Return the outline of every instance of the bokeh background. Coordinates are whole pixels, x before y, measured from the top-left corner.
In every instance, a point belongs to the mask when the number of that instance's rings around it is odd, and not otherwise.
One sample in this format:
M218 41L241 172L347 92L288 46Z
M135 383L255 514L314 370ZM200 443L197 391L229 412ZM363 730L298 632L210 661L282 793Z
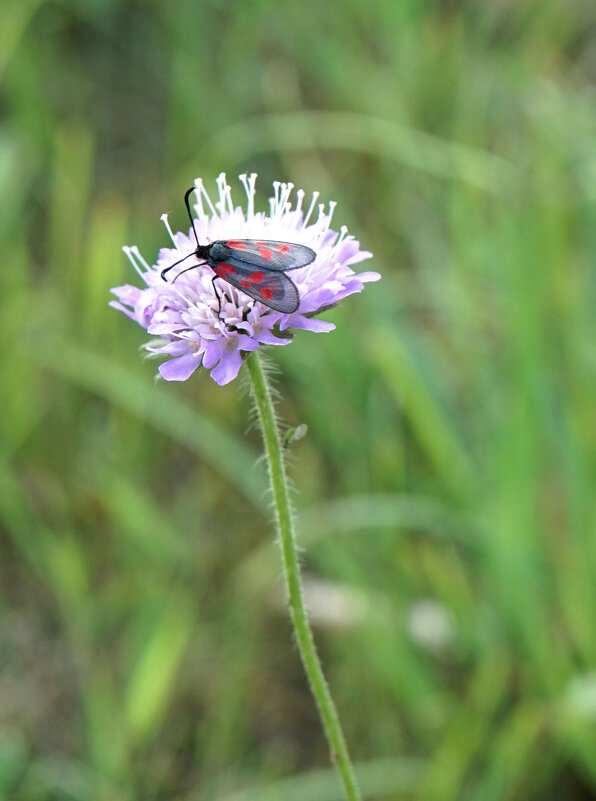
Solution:
M596 9L591 1L305 0L299 3L209 0L4 0L0 30L1 335L2 339L0 503L0 797L22 801L333 801L341 796L291 635L282 593L258 432L250 426L250 401L240 381L221 389L202 373L183 385L155 382L156 363L140 358L145 332L107 306L109 287L136 280L120 246L137 243L149 261L168 240L158 216L168 210L175 229L187 226L181 196L197 175L210 182L223 170L241 199L238 173L257 171L263 209L273 180L286 180L339 202L336 217L373 253L384 280L325 315L338 325L331 335L299 333L291 347L275 350L281 413L288 425L308 424L308 436L290 449L299 534L315 633L367 799L433 801L577 801L596 798L596 95Z

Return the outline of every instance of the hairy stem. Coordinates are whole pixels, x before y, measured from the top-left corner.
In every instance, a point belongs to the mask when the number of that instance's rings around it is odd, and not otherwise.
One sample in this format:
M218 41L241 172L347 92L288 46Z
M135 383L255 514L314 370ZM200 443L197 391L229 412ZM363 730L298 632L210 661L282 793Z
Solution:
M348 801L360 801L360 796L339 718L317 653L304 602L299 562L294 534L285 466L270 386L258 352L252 352L246 362L250 376L265 448L270 482L274 503L277 531L281 548L285 581L295 635L303 665L318 708L323 727L331 750L331 756L337 768Z

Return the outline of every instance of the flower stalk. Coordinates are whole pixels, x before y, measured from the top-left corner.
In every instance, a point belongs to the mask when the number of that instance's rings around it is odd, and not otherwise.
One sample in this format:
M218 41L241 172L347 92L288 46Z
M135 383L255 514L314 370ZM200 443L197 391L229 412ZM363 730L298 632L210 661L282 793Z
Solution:
M341 725L316 649L305 606L297 550L294 533L285 465L273 401L268 379L258 352L251 352L246 360L264 443L275 512L276 527L282 554L283 568L292 621L300 656L316 703L331 752L331 759L336 765L347 801L360 801L360 795Z

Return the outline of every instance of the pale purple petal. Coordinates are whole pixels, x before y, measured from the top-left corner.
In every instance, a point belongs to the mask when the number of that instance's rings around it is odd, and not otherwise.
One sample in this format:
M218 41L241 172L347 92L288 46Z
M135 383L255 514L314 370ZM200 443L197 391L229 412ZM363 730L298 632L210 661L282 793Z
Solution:
M361 273L357 274L358 280L362 283L371 282L375 282L381 279L382 277L380 273L373 271L369 271Z
M256 333L256 338L260 344L275 345L286 345L291 343L292 339L287 337L281 338L274 335L271 331L267 330L263 330L257 334Z
M210 369L221 359L225 345L225 340L219 338L218 340L207 342L205 346L205 350L203 358L203 364L206 369Z
M160 347L155 347L150 345L146 346L147 350L153 353L161 353L173 356L180 356L189 353L189 341L185 339L176 339L178 340L169 341Z
M357 258L359 254L359 242L354 239L348 238L339 245L337 250L336 259L344 264L351 263L353 259Z
M365 260L373 257L373 253L366 251L359 251L353 256L352 256L344 262L349 265L358 263Z
M180 357L172 359L160 365L158 369L162 377L168 381L184 381L188 379L196 369L200 366L201 360L200 354L195 353L191 353Z
M213 379L221 386L225 385L232 381L237 375L242 364L242 358L239 351L227 351L222 357L217 366L212 369L210 374Z
M152 319L154 323L174 325L180 324L181 320L181 315L179 310L163 309L158 311L154 314Z
M155 290L149 289L143 291L143 292L135 304L134 309L137 321L146 328L149 325L155 312L160 307L161 299Z
M258 342L251 338L245 335L237 335L237 346L239 350L248 351L252 351L258 349Z
M109 301L108 304L111 307L123 312L127 317L136 322L138 321L134 312L127 308L117 301Z
M247 321L236 323L237 328L242 331L250 337L253 338L255 333L253 326Z
M131 285L124 285L112 289L111 292L116 295L121 302L129 306L134 306L143 291L146 291Z
M153 336L166 336L174 332L175 328L171 324L163 323L154 323L147 326L147 332ZM177 326L179 332L180 331L186 328L182 325Z
M333 331L336 327L335 324L323 320L307 317L300 315L295 315L291 318L290 325L293 328L319 333L325 333Z

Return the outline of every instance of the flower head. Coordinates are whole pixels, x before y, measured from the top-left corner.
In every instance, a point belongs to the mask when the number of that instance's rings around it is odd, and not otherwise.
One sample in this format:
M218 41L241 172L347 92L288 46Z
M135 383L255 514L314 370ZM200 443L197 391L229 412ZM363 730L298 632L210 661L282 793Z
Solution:
M290 199L294 185L275 182L268 215L254 209L256 174L240 176L247 198L246 209L233 205L230 188L223 173L217 179L220 200L213 203L199 178L195 182L196 198L194 226L201 244L228 239L265 239L306 245L316 252L316 259L306 266L291 271L291 277L298 290L300 301L298 309L290 314L275 311L222 280L217 281L217 296L213 284L214 272L206 264L187 270L198 259L194 256L170 270L167 281L160 276L162 271L195 251L197 246L192 228L188 234L171 232L166 215L161 215L174 246L161 249L155 266L147 264L136 247L125 247L124 251L146 285L142 288L126 285L112 289L118 300L109 303L144 327L156 340L145 345L146 351L171 357L158 368L165 380L185 380L200 366L210 370L212 378L222 386L237 377L243 355L264 345L285 345L290 343L292 328L326 333L336 326L312 317L348 295L362 291L365 282L378 280L381 276L375 272L355 273L350 266L371 257L342 225L339 234L330 228L335 204L319 204L317 220L311 223L318 196L315 192L307 211L303 210L304 192L298 189L294 204Z

